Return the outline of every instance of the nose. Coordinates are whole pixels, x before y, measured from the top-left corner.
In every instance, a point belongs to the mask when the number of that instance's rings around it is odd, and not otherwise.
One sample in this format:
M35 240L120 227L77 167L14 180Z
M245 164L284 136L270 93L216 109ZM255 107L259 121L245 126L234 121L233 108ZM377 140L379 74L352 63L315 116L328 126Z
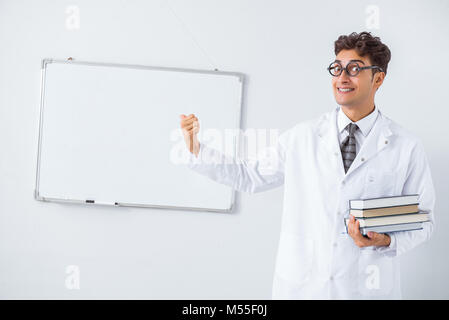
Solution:
M337 77L336 78L336 84L337 86L342 85L347 85L351 83L350 77L349 76L346 71L347 70L343 70L343 72Z
M345 83L349 82L349 76L345 68L339 76L338 75L338 80L341 82Z

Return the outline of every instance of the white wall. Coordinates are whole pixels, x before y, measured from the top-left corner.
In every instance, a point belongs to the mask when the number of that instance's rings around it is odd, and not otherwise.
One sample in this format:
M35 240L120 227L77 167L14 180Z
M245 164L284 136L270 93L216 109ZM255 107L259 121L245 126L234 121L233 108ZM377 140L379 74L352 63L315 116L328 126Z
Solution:
M225 214L130 208L90 207L37 202L33 198L37 148L40 72L40 60L44 57L66 58L70 56L80 60L234 71L246 73L248 80L242 119L243 128L277 128L283 131L297 123L317 116L335 107L326 67L333 58L333 42L339 35L374 27L366 5L376 5L379 10L379 29L370 29L388 44L393 54L388 74L375 102L385 114L422 137L430 161L437 197L435 212L437 225L433 239L402 257L402 283L405 298L449 298L449 261L447 256L449 195L448 176L449 150L448 101L449 1L319 1L302 3L298 1L216 0L86 1L36 1L0 0L0 298L68 298L269 299L282 210L282 188L258 194L237 194L237 211L232 214ZM80 271L80 290L70 290L65 287L68 265L77 265ZM66 21L73 11L65 12L70 5L78 6L80 17L78 30L75 20Z

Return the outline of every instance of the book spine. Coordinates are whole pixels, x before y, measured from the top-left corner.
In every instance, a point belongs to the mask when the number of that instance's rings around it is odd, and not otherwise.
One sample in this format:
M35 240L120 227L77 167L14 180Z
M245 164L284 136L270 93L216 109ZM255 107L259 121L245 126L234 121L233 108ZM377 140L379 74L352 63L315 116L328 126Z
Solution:
M399 207L413 205L418 205L419 207L419 201L418 203L414 203L404 204L389 206L373 207L355 208L352 207L350 203L350 209L359 210L369 210L373 209L390 208Z
M391 214L378 216L366 216L356 217L356 219L366 220L376 218L392 217L395 216L406 216L408 215L423 214L418 211L409 213Z
M394 231L395 230L383 231L375 231L373 232L382 233L392 233L396 232L407 231L421 230L423 229L422 227L420 228L402 229ZM362 235L366 236L367 234L370 230L367 230L367 228L361 228L360 232L361 230Z

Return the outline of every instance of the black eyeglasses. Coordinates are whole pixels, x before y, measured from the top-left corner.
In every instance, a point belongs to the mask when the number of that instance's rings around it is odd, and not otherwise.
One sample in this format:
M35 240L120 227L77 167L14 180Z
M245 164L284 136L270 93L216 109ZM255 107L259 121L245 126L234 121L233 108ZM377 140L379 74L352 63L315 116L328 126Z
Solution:
M357 76L361 70L370 69L379 69L381 73L382 72L384 72L382 68L378 66L366 66L362 67L356 62L350 62L345 66L347 67L343 68L341 64L338 62L332 62L327 69L332 76L340 76L344 69L345 71L346 69L346 73L350 76Z

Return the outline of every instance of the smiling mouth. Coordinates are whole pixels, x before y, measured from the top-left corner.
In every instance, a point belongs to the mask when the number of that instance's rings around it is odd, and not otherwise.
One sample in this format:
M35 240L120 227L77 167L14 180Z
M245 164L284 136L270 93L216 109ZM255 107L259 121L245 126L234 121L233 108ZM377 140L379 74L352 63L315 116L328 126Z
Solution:
M344 93L348 93L349 92L354 91L354 88L337 88L338 92Z

